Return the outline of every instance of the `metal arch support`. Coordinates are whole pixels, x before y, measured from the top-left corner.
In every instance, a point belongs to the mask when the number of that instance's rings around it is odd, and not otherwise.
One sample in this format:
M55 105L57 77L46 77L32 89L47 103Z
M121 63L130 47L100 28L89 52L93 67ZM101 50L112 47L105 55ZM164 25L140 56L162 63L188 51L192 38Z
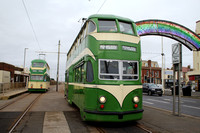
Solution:
M136 27L138 35L140 36L153 35L164 36L175 40L181 43L187 47L188 49L193 50L200 50L200 37L195 33L189 29L179 24L172 22L164 20L142 20L144 21L140 21L136 22L137 27Z

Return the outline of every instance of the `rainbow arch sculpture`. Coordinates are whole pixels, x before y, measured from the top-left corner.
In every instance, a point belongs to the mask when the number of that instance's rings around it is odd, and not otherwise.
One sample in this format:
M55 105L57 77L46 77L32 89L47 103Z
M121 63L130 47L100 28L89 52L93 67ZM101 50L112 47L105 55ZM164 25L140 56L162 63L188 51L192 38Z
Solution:
M191 50L200 50L200 37L195 33L189 29L179 24L172 22L164 20L144 20L136 22L137 27L136 27L138 35L141 36L152 35L156 35L168 37L173 39L176 40L184 45Z

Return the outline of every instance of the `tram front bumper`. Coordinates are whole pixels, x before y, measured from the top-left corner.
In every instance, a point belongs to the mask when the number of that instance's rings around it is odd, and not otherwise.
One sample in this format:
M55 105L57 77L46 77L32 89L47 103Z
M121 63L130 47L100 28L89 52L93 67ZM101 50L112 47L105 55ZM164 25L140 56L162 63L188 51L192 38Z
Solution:
M90 121L96 121L113 122L120 122L131 121L138 120L142 119L142 115L144 110L142 109L130 111L118 112L103 111L99 111L91 110L84 109L84 117L87 122L87 120Z

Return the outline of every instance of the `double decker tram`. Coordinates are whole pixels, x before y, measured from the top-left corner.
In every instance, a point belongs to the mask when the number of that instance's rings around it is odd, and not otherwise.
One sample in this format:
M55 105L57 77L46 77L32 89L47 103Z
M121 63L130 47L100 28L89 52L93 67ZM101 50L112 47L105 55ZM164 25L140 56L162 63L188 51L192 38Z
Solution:
M40 92L38 91L42 92L46 92L48 89L50 85L50 68L48 64L45 60L37 59L36 59L31 62L30 73L30 79L28 85L28 91L31 92L36 92L34 91Z
M81 118L85 121L93 121L116 122L121 122L141 119L143 114L142 101L141 65L142 64L141 55L140 37L137 35L135 22L129 19L112 15L91 15L84 24L67 54L65 88L65 94L69 104L75 104L80 110Z

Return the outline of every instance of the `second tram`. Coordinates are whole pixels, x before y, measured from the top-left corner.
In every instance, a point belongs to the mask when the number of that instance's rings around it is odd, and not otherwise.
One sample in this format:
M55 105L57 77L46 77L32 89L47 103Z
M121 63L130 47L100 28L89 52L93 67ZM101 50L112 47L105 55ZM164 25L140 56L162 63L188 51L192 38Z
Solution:
M48 89L50 85L50 68L48 64L45 60L37 59L36 59L31 62L30 75L30 79L28 85L28 91L31 92L39 91L42 92L46 92Z

